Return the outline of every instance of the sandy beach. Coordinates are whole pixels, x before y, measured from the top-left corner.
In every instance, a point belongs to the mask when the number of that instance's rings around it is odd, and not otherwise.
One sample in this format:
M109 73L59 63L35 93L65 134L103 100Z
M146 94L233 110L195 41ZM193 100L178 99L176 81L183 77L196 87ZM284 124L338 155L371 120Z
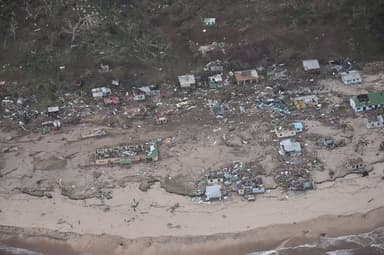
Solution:
M46 255L53 251L58 255L92 254L97 255L113 254L120 255L143 254L147 255L162 254L191 254L212 255L216 254L227 255L240 255L260 250L287 247L293 247L298 244L309 243L320 238L354 234L367 232L383 225L384 221L383 217L384 209L380 208L362 214L358 213L345 216L323 216L310 220L289 224L278 224L237 233L218 234L206 236L172 236L150 237L131 239L109 235L82 235L74 233L66 233L44 229L34 228L23 228L0 226L0 237L3 244L14 245L27 249L34 248Z

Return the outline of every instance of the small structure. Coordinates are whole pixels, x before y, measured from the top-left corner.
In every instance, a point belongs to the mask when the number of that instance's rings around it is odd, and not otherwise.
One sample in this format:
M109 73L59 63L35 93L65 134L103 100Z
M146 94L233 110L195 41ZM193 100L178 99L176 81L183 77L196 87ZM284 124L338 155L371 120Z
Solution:
M306 96L298 97L293 99L294 103L295 106L297 110L300 110L305 108L309 106L314 106L318 105L318 97L315 95L308 95Z
M206 186L206 192L205 190L206 199L207 201L216 200L220 200L222 199L221 186L222 185L217 184L216 185Z
M309 72L319 72L320 70L320 65L318 60L316 59L307 59L309 60L304 60L302 61L303 65L304 71Z
M48 107L47 110L47 111L49 115L53 115L58 114L59 110L59 107L57 106L50 106L52 107Z
M196 80L194 75L193 74L190 74L186 75L178 76L178 80L181 88L188 88L192 87L196 85Z
M359 158L350 159L346 161L346 168L351 171L358 171L364 169L366 165L362 159L362 158L357 157Z
M360 74L361 73L355 70L351 70L353 71L345 72L343 72L339 75L341 75L341 79L342 81L345 85L358 84L362 83L362 78Z
M384 95L383 91L379 92L373 92L366 94L361 94L350 98L350 105L355 112L360 112L374 109L379 108L383 108L384 106Z
M94 88L91 90L93 98L97 99L100 98L109 96L111 93L111 89L109 88L103 87L99 87L101 88Z
M367 120L366 127L370 129L373 128L379 128L384 127L384 119L383 115L377 115L376 118L368 118Z
M212 89L222 88L224 85L224 81L222 75L223 74L215 74L217 75L210 76L208 77L209 87Z
M258 82L259 78L257 70L253 69L250 70L238 71L237 71L234 73L236 81L238 85L246 84L250 84Z
M297 154L301 154L302 148L301 150L301 146L299 142L292 142L291 139L285 139L280 142L280 154L285 155Z
M104 104L107 105L118 105L120 102L119 97L115 96L107 96L109 97L104 97Z
M203 22L205 26L214 26L216 23L216 18L204 18Z

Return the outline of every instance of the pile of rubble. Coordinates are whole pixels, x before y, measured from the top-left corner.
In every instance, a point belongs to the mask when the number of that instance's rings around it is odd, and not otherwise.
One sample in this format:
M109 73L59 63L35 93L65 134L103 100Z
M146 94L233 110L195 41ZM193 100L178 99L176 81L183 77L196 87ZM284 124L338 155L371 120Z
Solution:
M303 169L286 169L288 170L279 171L274 177L276 183L280 186L286 190L298 191L302 191L309 190L314 188L314 184L311 177L311 173L309 170Z
M219 170L214 171L210 171L206 174L204 183L206 192L205 193L205 200L221 199L222 195L229 195L233 192L245 197L249 200L255 200L255 194L260 194L265 192L265 190L262 179L258 175L256 169L247 168L243 162L235 162L228 167L223 168ZM210 191L214 190L214 189L219 187L220 191L219 195L216 191L217 196L213 196Z
M96 151L96 162L95 160L96 165L116 164L120 164L124 165L129 164L140 161L147 160L157 161L159 156L158 145L158 140L153 142L149 142L141 144L131 145L122 145L114 147L102 148L98 148Z

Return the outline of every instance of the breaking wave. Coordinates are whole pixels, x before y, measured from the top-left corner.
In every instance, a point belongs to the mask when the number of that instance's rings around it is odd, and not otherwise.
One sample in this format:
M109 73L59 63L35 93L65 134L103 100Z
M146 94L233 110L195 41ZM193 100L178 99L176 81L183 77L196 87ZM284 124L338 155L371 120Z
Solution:
M293 247L287 247L271 250L254 252L246 255L309 255L307 254L316 255L380 255L384 254L384 226L371 232L354 235L350 235L331 238L332 237L322 237L319 241L309 244L301 245Z

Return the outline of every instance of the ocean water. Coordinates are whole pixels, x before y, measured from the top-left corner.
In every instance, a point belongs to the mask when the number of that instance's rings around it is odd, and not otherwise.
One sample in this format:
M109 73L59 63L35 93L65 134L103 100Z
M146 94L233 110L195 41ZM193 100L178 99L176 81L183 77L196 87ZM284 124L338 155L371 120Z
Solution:
M329 238L327 237L323 237L316 242L303 244L293 247L286 247L273 250L257 251L246 254L232 254L235 255L384 255L384 227L383 227L367 233ZM66 246L60 246L60 247L45 243L41 243L34 246L28 243L28 245L21 240L11 240L4 243L0 243L0 255L93 255L89 253L85 254L75 252L70 248ZM110 254L103 254L106 255L112 255Z
M384 226L371 232L354 235L343 236L331 238L323 237L318 241L308 244L304 244L294 247L287 247L273 250L253 252L246 255L384 255Z

